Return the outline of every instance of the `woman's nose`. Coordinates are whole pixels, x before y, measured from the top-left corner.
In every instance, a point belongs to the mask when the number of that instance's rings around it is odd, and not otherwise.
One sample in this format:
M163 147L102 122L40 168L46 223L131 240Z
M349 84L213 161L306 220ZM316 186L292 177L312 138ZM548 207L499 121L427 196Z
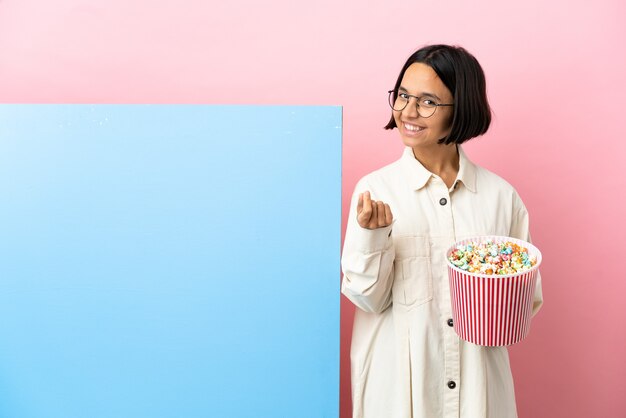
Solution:
M419 117L419 113L417 107L417 99L413 97L410 97L406 107L403 110L403 114L410 118L415 118Z

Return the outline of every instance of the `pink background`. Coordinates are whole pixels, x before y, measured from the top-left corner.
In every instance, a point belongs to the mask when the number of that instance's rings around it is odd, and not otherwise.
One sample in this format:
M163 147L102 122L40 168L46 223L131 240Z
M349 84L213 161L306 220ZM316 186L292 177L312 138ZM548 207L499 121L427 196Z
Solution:
M520 417L620 417L626 415L626 303L626 275L618 267L618 257L624 257L626 229L624 219L626 128L624 112L626 61L626 7L621 0L570 1L415 1L375 2L323 0L302 2L290 0L210 2L195 0L183 2L135 0L83 1L0 0L0 101L11 103L121 103L312 104L344 106L344 215L357 178L399 157L402 147L397 131L382 130L390 115L385 98L407 56L421 45L438 42L462 44L479 59L486 72L490 100L496 116L487 135L466 145L466 152L478 163L503 176L516 187L530 211L532 234L545 259L542 269L545 306L533 322L530 337L510 350ZM349 417L350 407L348 357L353 307L342 299L342 339L341 417ZM232 129L251 129L244 120Z

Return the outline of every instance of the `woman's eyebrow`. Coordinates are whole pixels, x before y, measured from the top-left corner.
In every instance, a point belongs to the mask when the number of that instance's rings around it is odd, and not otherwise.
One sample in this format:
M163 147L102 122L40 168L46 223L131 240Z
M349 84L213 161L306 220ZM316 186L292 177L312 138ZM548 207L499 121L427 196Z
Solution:
M423 92L422 97L424 96L428 96L436 99L436 100L441 102L442 100L436 95L432 93L424 93Z
M424 92L418 97L422 97L427 96L432 97L440 101L442 101L441 100L437 95L433 93ZM400 86L398 90L398 91L402 91L408 93L408 90L401 86Z

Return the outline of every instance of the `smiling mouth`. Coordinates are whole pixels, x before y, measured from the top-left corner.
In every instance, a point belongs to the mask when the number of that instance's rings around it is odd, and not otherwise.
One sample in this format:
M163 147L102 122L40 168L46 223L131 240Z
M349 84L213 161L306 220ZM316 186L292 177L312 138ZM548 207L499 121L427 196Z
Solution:
M426 128L415 125L409 124L405 122L403 122L403 125L406 130L410 132L418 132L423 130Z

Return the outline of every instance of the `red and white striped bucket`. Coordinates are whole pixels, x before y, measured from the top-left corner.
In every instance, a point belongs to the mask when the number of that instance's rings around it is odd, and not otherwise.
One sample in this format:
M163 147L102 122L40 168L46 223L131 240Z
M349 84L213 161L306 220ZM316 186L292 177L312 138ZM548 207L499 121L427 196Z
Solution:
M530 243L509 237L495 236L482 236L463 240L458 242L446 252L446 259L460 245L465 245L473 241L481 243L489 239L496 243L510 241L528 249L528 255L537 257L537 264L530 269L516 274L504 275L487 275L467 272L455 266L448 260L448 271L452 304L452 311L454 330L464 340L481 346L505 346L517 343L525 338L529 332L538 268L542 259L540 251Z

